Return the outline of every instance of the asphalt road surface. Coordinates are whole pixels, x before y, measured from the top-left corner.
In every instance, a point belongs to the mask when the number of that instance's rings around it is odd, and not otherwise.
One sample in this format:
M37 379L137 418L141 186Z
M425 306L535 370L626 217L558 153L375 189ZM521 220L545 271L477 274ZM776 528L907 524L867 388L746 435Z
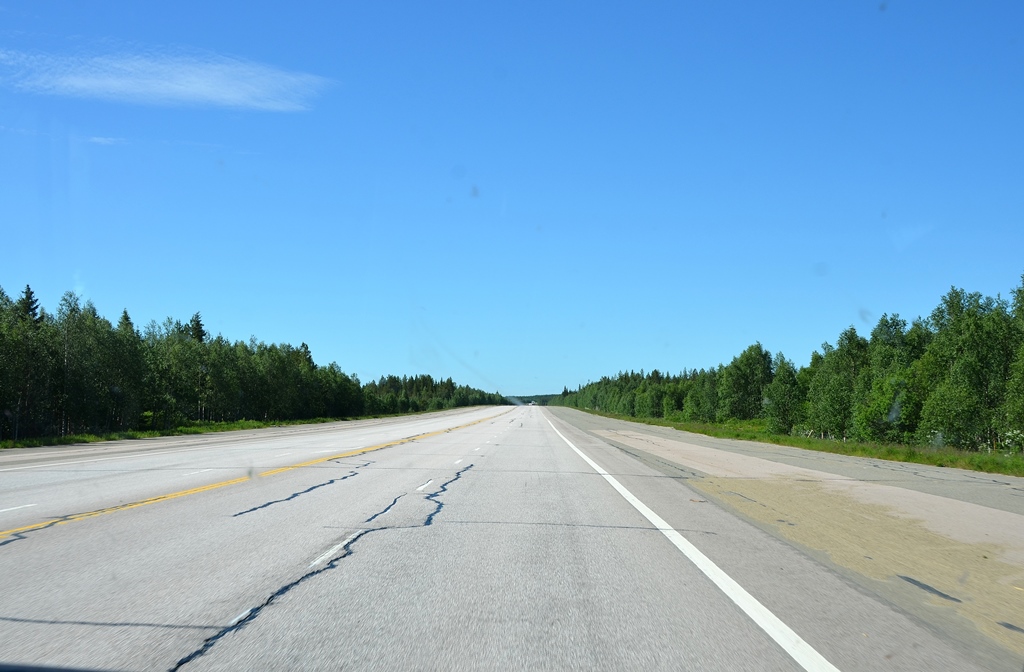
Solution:
M1024 666L1024 480L861 460L715 439L595 417L566 409L503 406L380 420L82 446L0 452L0 662L110 670L337 669L1013 670Z

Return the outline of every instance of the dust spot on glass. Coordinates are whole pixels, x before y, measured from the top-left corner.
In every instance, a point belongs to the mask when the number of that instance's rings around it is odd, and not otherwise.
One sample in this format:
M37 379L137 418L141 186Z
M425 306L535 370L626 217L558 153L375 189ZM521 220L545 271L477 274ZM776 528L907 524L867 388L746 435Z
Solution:
M451 170L451 176L455 179L461 179L465 177L467 173L467 169L462 165L455 165Z
M871 324L872 312L865 308L863 308L858 311L860 319L867 324Z
M479 190L477 186L473 185L471 189L471 197L475 198L479 197Z
M819 277L824 277L829 274L829 269L827 264L823 262L819 262L814 265L812 270L814 274Z

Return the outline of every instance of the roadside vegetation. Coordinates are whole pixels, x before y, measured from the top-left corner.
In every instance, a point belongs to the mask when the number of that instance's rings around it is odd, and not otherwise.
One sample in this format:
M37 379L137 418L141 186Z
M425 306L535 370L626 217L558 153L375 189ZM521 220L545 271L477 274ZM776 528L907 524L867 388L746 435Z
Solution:
M316 364L307 345L269 344L256 340L236 341L208 334L198 312L187 323L169 318L138 331L125 309L116 325L99 315L94 306L68 291L53 314L42 308L28 285L15 301L0 288L0 447L24 446L244 429L291 423L407 413L506 403L503 396L425 375L399 377L391 375L364 384L334 363L324 366Z
M1009 300L951 288L928 317L907 322L897 315L883 315L866 339L852 326L842 332L834 345L827 343L811 354L809 365L797 367L780 352L774 356L759 343L752 344L728 364L667 375L657 371L620 373L563 393L547 402L638 420L655 422L715 436L752 439L834 452L1023 475L1024 421L1024 275L1021 286L1012 291Z

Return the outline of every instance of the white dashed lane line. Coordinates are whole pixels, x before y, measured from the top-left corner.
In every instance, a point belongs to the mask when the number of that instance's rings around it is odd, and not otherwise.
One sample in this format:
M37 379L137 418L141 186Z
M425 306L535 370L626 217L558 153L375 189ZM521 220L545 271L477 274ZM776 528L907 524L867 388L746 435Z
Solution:
M347 538L324 553L311 563L308 567L311 568L329 559L353 539L365 531L361 529L351 534Z
M0 513L8 512L30 507L37 505L35 504L25 504L27 505L22 505L8 508L4 509L0 509Z

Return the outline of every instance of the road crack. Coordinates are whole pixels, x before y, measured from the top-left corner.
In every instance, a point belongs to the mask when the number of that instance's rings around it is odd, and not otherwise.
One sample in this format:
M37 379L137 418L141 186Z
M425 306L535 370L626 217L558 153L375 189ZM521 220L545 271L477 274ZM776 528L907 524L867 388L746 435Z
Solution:
M256 619L264 609L302 583L320 574L335 568L340 561L352 554L352 546L365 535L385 528L372 528L354 536L339 550L340 554L329 562L323 567L308 572L291 582L279 588L260 604L246 612L244 617L226 627L204 640L201 646L178 661L168 672L176 672L186 665L204 655L224 637L230 633L241 629Z
M392 509L397 503L399 499L408 493L403 493L403 494L396 496L390 504L386 507L380 511L367 518L364 522L371 522L380 516L384 515Z
M438 490L428 495L423 498L434 503L436 508L426 518L422 526L426 527L431 525L435 516L443 509L444 503L438 498L447 491L447 487L451 484L459 480L463 474L473 468L474 464L472 463L457 472L454 477L442 484Z
M257 506L232 515L232 517L237 517L281 503L293 500L302 495L312 491L338 482L343 481L358 475L357 471L353 470L347 475L329 480L309 487L303 490L295 492L285 498L269 501Z
M399 528L388 526L381 526L360 531L351 537L337 552L338 554L322 567L307 572L273 592L261 603L245 612L243 616L206 638L198 648L180 659L168 672L177 672L185 666L203 656L227 635L240 630L257 619L264 610L280 598L301 584L321 574L338 567L340 562L354 554L354 545L360 540L371 533L394 529L411 529L430 526L444 507L444 502L439 498L448 491L448 487L459 479L475 465L471 463L458 471L435 491L425 496L424 499L432 502L435 507L418 526L403 526ZM371 521L391 510L407 492L397 497L380 511L369 517L366 522ZM352 476L354 473L335 480L343 480ZM321 487L327 484L321 484L313 487Z

